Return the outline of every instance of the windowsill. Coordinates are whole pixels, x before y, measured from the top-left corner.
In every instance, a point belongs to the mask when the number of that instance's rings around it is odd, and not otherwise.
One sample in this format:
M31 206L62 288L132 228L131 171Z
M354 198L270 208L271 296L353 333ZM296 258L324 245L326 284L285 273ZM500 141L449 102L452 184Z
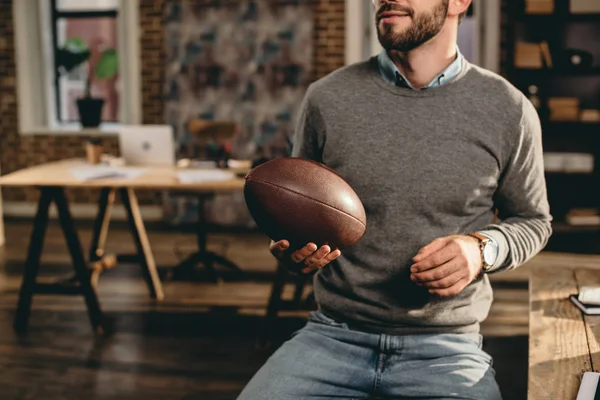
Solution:
M53 135L61 136L63 135L68 136L117 136L118 134L120 124L114 123L105 123L97 128L84 128L77 124L68 124L51 127L29 127L21 129L20 134L26 136L55 136Z

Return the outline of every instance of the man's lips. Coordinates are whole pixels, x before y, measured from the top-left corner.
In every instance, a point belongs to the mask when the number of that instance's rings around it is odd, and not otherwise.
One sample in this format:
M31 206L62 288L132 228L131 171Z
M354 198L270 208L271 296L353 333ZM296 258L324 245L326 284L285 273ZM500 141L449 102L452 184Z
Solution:
M390 21L396 19L398 19L404 17L408 17L409 15L408 13L396 12L391 12L387 11L389 12L382 12L379 16L379 21Z

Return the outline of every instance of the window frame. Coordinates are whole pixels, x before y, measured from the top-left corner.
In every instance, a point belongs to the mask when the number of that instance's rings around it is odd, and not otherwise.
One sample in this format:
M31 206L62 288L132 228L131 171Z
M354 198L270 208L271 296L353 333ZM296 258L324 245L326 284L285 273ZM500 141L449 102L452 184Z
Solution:
M50 29L52 38L52 55L54 60L58 50L59 31L58 29L59 19L64 18L82 19L91 18L114 18L117 25L120 17L118 9L85 11L84 10L68 11L63 11L59 9L57 4L58 0L48 0L50 4L50 13L51 25ZM54 111L54 117L49 111L49 118L54 118L57 120L59 125L78 124L78 121L63 121L61 116L62 106L60 88L60 76L53 67L53 80L54 104L56 108ZM107 123L116 123L116 121L107 121ZM48 56L46 60L50 59Z
M141 124L141 76L139 15L138 2L129 0L119 0L117 27L120 85L119 114L122 119L117 123L103 123L97 128L81 128L80 123L71 123L57 124L57 97L54 92L54 54L50 0L20 0L13 3L13 14L15 41L18 115L19 119L19 134L24 135L77 135L81 134L114 135L121 124Z

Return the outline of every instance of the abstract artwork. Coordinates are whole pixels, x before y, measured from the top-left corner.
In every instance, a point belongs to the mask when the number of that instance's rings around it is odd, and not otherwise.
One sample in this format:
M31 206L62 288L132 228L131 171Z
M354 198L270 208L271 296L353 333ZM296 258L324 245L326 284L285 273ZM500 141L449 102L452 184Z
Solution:
M178 157L188 157L193 139L186 125L193 119L235 122L239 127L239 133L232 144L232 156L238 159L255 160L263 158L270 159L290 155L291 141L299 107L311 79L313 46L313 9L310 1L292 0L172 0L167 2L165 31L166 59L166 122L174 127ZM241 193L218 196L209 205L207 212L212 222L223 224L251 224ZM174 221L193 221L196 217L194 201L168 195L165 202L166 217Z

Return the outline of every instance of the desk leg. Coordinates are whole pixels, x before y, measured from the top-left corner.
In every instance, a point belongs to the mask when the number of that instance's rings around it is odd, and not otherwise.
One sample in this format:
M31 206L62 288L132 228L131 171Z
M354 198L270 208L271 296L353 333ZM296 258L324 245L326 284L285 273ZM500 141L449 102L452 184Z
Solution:
M214 252L207 250L207 233L208 229L205 212L206 201L212 197L212 194L199 193L198 196L198 219L196 225L196 236L198 251L193 253L177 265L173 270L173 276L177 279L181 279L190 278L194 270L200 262L203 264L211 281L216 282L222 281L218 276L215 268L215 264L223 266L232 270L241 275L243 271L232 261Z
M145 228L141 215L138 202L135 193L132 189L120 189L122 200L127 212L131 232L137 249L139 260L141 264L144 277L148 285L152 297L160 301L164 300L164 295L162 285L158 274L157 269Z
M89 261L99 261L104 255L105 246L110 220L111 209L115 199L116 190L112 188L103 188L101 190L98 207L98 213L94 225L92 241L90 248Z
M23 274L23 279L18 302L14 323L14 329L18 332L24 332L27 328L30 314L32 298L34 293L37 275L39 271L41 253L48 221L48 214L53 195L50 188L42 188L36 214L30 239L28 253Z
M66 196L62 188L54 188L53 191L55 203L57 207L60 225L66 240L67 246L72 259L74 270L88 309L88 314L93 328L97 334L104 335L104 329L102 325L103 320L103 316L97 296L96 292L92 286L90 279L90 275L79 238L74 225L74 222L70 213Z

